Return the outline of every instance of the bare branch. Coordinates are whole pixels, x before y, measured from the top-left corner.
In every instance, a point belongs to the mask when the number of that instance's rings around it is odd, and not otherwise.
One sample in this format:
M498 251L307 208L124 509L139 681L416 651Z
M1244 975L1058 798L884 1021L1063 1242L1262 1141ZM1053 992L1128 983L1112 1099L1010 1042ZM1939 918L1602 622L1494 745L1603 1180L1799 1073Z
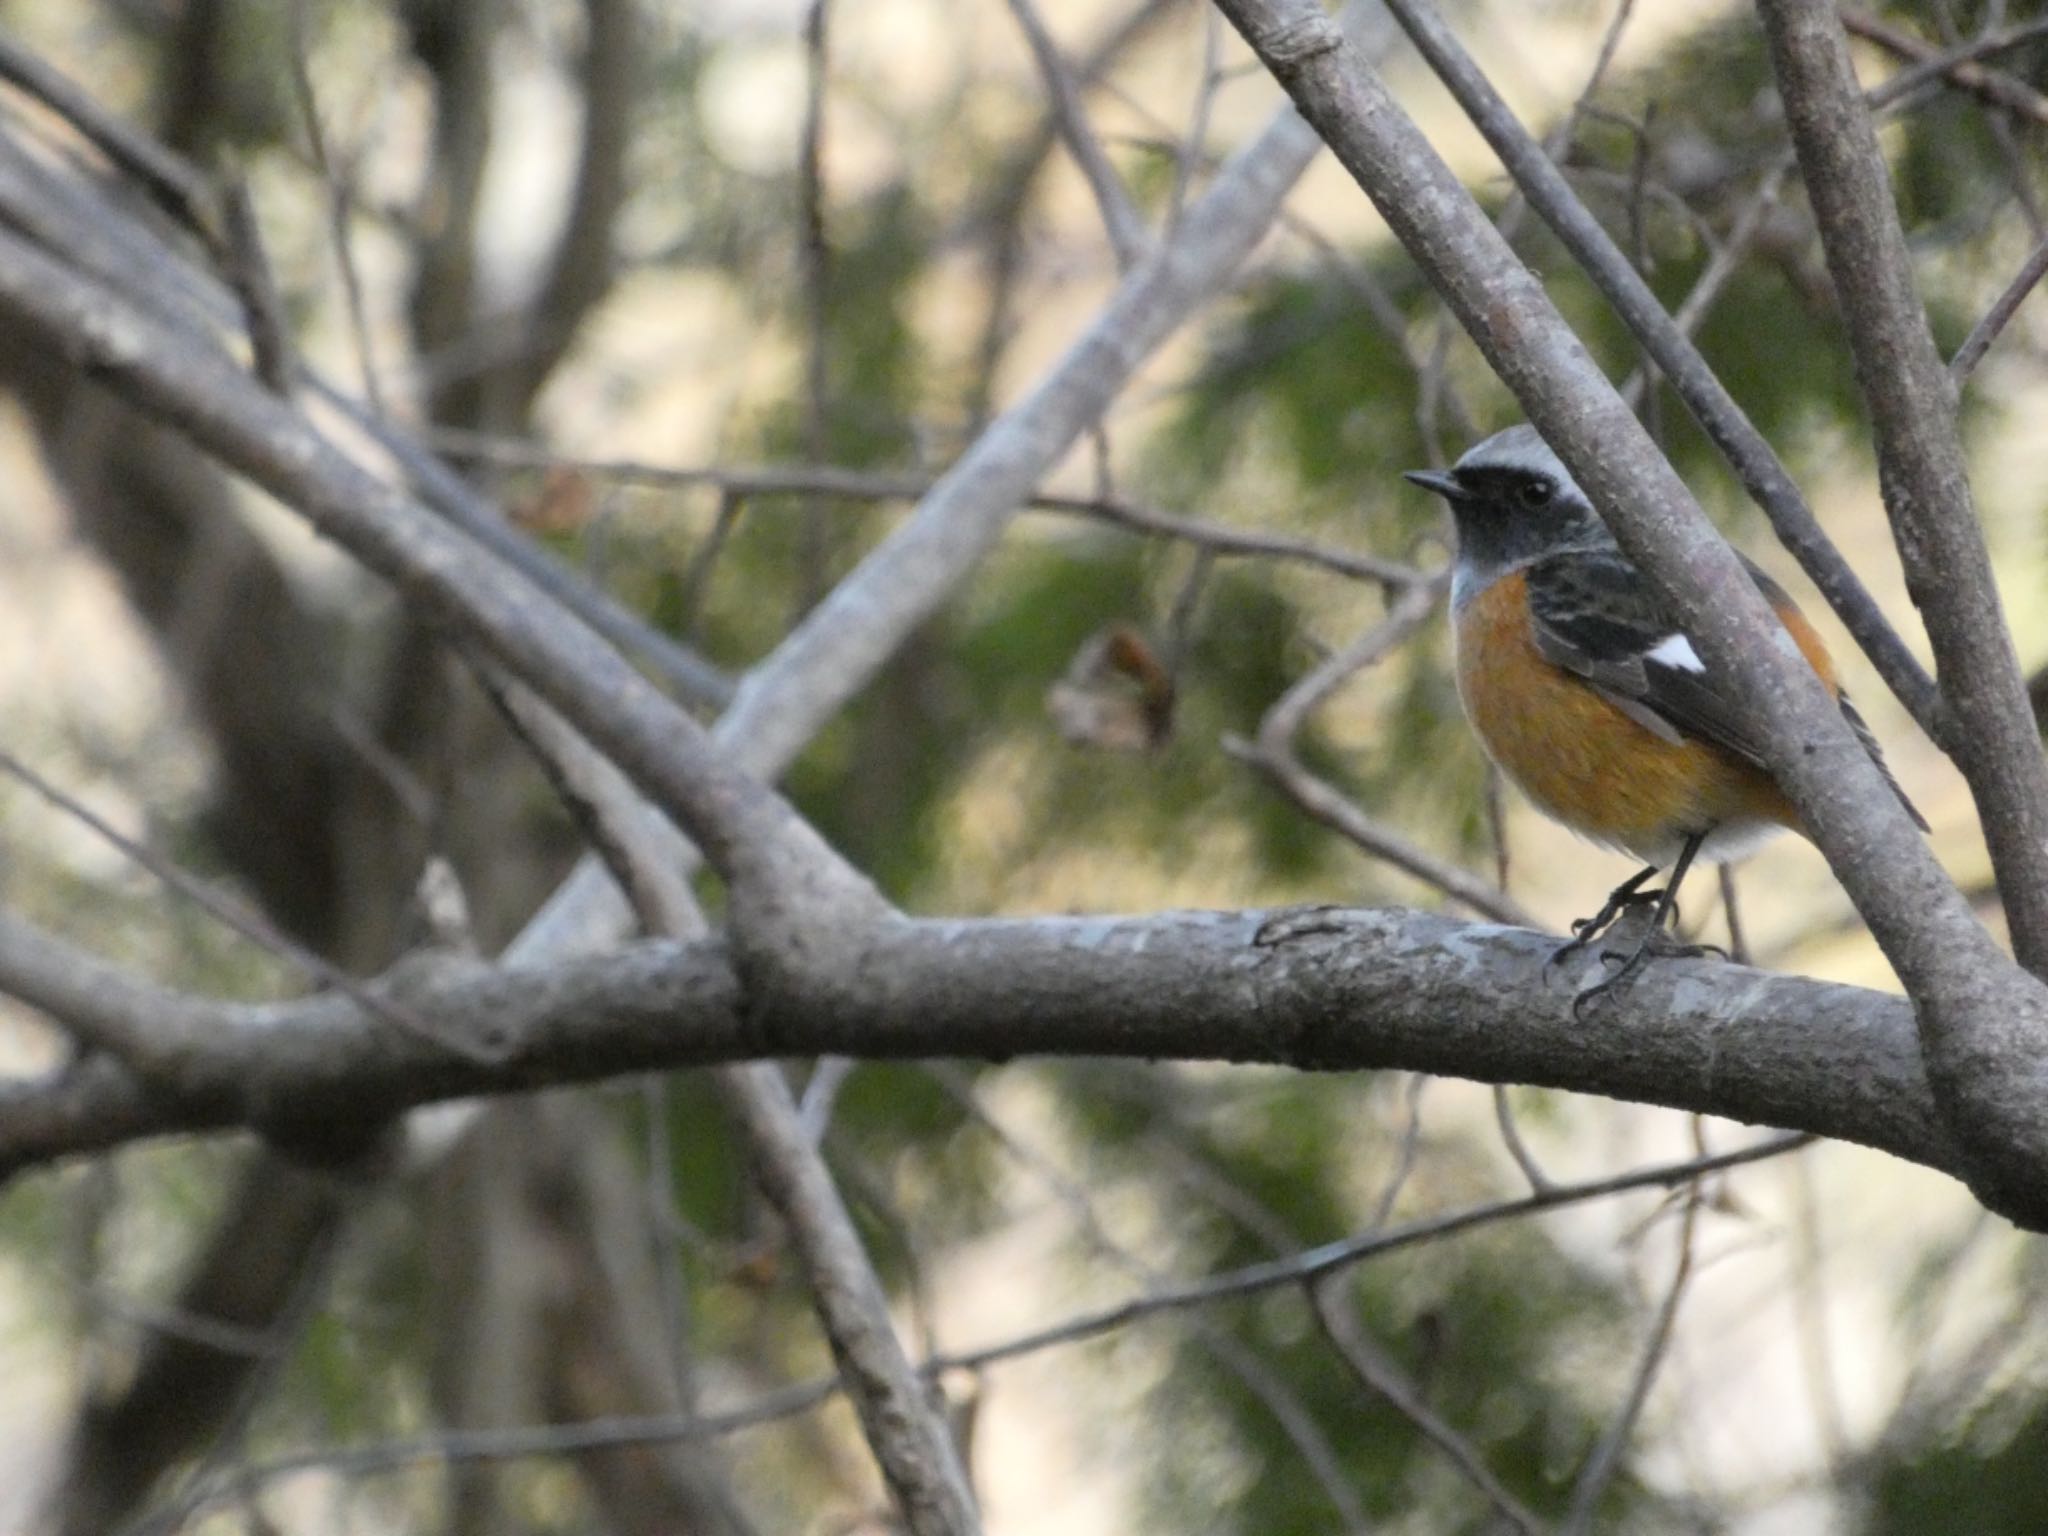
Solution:
M2038 245L2019 271L1972 330L1949 363L1949 376L1956 389L1960 390L1976 367L2024 301L2048 272L2048 239Z
M798 1109L777 1067L760 1064L727 1069L728 1100L748 1137L762 1187L790 1226L836 1360L860 1411L864 1429L913 1532L926 1536L979 1532L981 1524L944 1420L911 1365L891 1324L887 1301L849 1216L804 1129Z
M0 771L10 775L228 929L301 971L309 979L342 992L376 1017L422 1041L474 1060L489 1060L489 1052L460 1036L446 1035L402 1005L375 994L339 968L284 933L262 916L184 871L176 863L125 834L12 754L0 749ZM128 1029L119 1009L86 1005L70 1015L82 1045L112 1052L147 1078L157 1071L176 1071L183 1042L160 1028Z
M1270 227L1284 198L1317 151L1314 133L1289 109L1226 163L1173 235L1130 273L1090 326L1034 388L988 427L901 524L750 675L716 731L746 766L768 778L780 774L803 744L937 608L996 542L1036 486L1092 425L1151 353L1219 289Z
M1199 1314L1189 1320L1189 1331L1202 1348L1265 1406L1323 1488L1346 1531L1365 1533L1370 1527L1358 1494L1315 1415L1283 1378L1228 1328ZM1117 1241L1103 1221L1084 1184L1067 1173L1055 1160L1011 1131L984 1105L958 1073L941 1069L934 1074L943 1089L1066 1207L1090 1247L1150 1290L1169 1283L1168 1278L1140 1253Z
M1510 1099L1509 1090L1505 1085L1496 1085L1493 1094L1496 1121L1504 1147L1533 1191L1540 1193L1553 1185L1530 1150L1521 1134Z
M1492 1506L1505 1523L1523 1536L1542 1536L1544 1523L1500 1482L1472 1442L1435 1412L1420 1392L1375 1345L1355 1311L1343 1305L1330 1282L1309 1286L1310 1300L1320 1325L1344 1362L1365 1389L1383 1399L1443 1453Z
M1955 410L1955 390L1932 341L1874 126L1864 111L1835 7L1816 0L1761 0L1775 70L1876 437L1884 501L1905 560L1909 593L1925 617L1947 702L1958 728L1954 746L1979 810L2019 960L2037 975L2048 970L2048 767L1969 488ZM2048 1026L2033 1018L2005 1022L2001 1046L1975 1031L1959 1031L1932 1009L1927 1024L1930 1064L1950 1112L1985 1136L1987 1158L2002 1144L2014 1152L2038 1135L2039 1100L2031 1070L2019 1064L2048 1053Z
M567 717L689 827L744 906L764 902L765 924L795 935L794 917L812 903L851 902L847 911L878 910L878 897L778 798L734 767L687 714L673 705L604 642L510 570L476 559L477 547L338 452L303 419L214 352L166 330L116 294L82 278L15 234L3 234L0 246L9 250L0 304L102 374L111 389L192 435L220 457L308 516L372 568L473 636ZM806 929L779 958L801 965L815 940Z
M1586 1460L1573 1487L1570 1507L1563 1528L1564 1536L1585 1536L1595 1529L1594 1520L1599 1502L1620 1466L1625 1450L1667 1353L1679 1308L1694 1270L1694 1243L1701 1200L1699 1181L1691 1182L1684 1197L1677 1255L1668 1288L1652 1320L1627 1391L1614 1418Z
M1128 272L1148 251L1152 240L1122 181L1089 122L1071 71L1031 0L1008 0L1009 6L1030 47L1047 88L1059 133L1090 186L1117 258L1119 269Z
M895 1332L885 1293L781 1070L770 1062L724 1065L716 1075L721 1094L746 1138L761 1188L786 1223L810 1281L813 1303L875 1456L915 1536L976 1536L980 1521L945 1419L917 1376ZM648 928L676 939L699 937L705 926L690 889L681 837L654 824L654 812L595 753L529 698L513 691L506 698L530 726L529 740L552 762L551 773L584 804L597 827L599 848Z
M288 0L285 32L289 76L313 165L327 193L329 237L341 279L348 322L371 415L382 417L387 413L371 338L362 283L355 257L351 230L353 197L347 178L329 150L310 65L306 0Z
M713 486L730 497L743 498L799 494L881 501L918 500L934 489L932 477L846 469L830 465L712 466L664 466L637 461L579 457L521 441L453 429L439 429L428 434L435 447L455 460L525 468L560 467L632 484L680 487ZM1024 507L1092 519L1138 533L1179 540L1222 555L1267 558L1316 566L1359 580L1403 586L1430 579L1415 568L1363 552L1336 548L1285 534L1238 528L1188 517L1115 496L1036 491L1027 496Z
M0 38L0 77L50 108L76 129L119 170L139 183L163 209L215 251L222 249L220 210L212 187L184 159L104 110L71 80L10 38Z
M47 1078L0 1086L0 1173L169 1131L372 1117L463 1095L502 1093L661 1069L781 1056L843 1054L868 1059L1049 1054L1273 1062L1320 1070L1389 1068L1602 1094L1855 1140L1954 1173L1965 1160L1937 1116L1915 1041L1911 1006L1895 997L1710 961L1660 961L1589 1028L1570 1009L1583 969L1551 963L1555 938L1408 911L1312 910L1036 920L891 920L876 930L860 973L772 1012L744 1006L731 952L723 942L643 944L597 958L486 969L451 961L391 983L415 1012L498 1051L495 1063L472 1062L380 1026L348 999L330 994L262 1006L202 1002L136 980L18 921L0 917L0 987L40 1006L117 1008L136 1030L179 1020L192 1040L176 1078L149 1083L102 1057Z
M1978 61L2048 34L2048 18L1990 33L1946 51L1878 17L1844 7L1838 12L1841 25L1847 30L1915 63L1915 67L1894 77L1900 91L1914 90L1940 76L1998 106L2037 124L2048 124L2048 97L2013 75L1986 68Z
M215 324L259 323L261 317L190 269L148 231L110 205L94 186L53 173L0 131L0 203L8 217L85 271L122 290L128 298L197 337L209 337ZM721 704L730 699L733 685L724 675L508 524L500 511L414 441L310 372L304 382L311 392L367 434L402 464L431 506L612 641L646 660L673 689L695 702Z

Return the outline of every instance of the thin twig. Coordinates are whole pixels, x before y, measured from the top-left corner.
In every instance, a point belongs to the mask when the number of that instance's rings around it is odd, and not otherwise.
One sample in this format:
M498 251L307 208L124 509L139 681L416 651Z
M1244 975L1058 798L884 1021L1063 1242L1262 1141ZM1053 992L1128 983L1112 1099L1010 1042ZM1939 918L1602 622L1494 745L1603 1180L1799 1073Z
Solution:
M2035 169L2031 156L2019 143L2011 113L1991 109L1980 116L2005 165L2011 189L2036 243L2048 241L2048 215L2033 187ZM1965 41L1958 24L1952 0L1938 0L1932 8L1944 45L1954 48ZM2005 20L2006 0L1993 0L1983 9L1983 36L1996 33Z
M141 1514L121 1527L120 1536L170 1536L195 1519L209 1500L209 1483L221 1476L232 1482L238 1494L253 1498L257 1485L247 1481L242 1463L253 1417L279 1379L293 1349L323 1305L347 1228L342 1222L329 1223L299 1269L283 1307L263 1331L264 1347L239 1382L225 1423L213 1432L204 1452L183 1478L181 1487L162 1509Z
M1701 1201L1699 1180L1693 1180L1686 1193L1678 1238L1678 1253L1669 1287L1655 1316L1628 1389L1614 1419L1593 1450L1574 1485L1570 1507L1562 1530L1565 1536L1581 1536L1592 1531L1599 1501L1616 1474L1651 1388L1666 1357L1677 1315L1694 1268L1694 1240Z
M1282 226L1306 242L1330 274L1359 300L1367 315L1418 379L1418 413L1441 406L1463 439L1477 436L1476 420L1462 396L1438 367L1432 384L1431 363L1441 364L1440 355L1422 356L1410 336L1408 319L1369 267L1349 257L1337 244L1300 214L1289 210L1281 215ZM1418 422L1426 444L1435 436L1428 420Z
M1769 213L1778 206L1784 180L1795 163L1789 149L1768 166L1756 187L1672 317L1682 335L1693 337L1739 268ZM1648 365L1639 365L1622 387L1622 397L1633 405L1647 388L1651 373Z
M738 499L814 494L875 501L918 501L939 483L933 477L852 470L831 466L666 466L631 460L580 457L511 439L443 427L427 434L436 448L453 459L516 468L564 468L624 483L666 487L712 487ZM1298 538L1202 521L1109 495L1084 495L1039 491L1025 499L1031 509L1086 518L1139 533L1201 545L1222 556L1277 559L1312 565L1359 580L1403 586L1429 578L1415 568L1368 554L1334 548Z
M1795 1314L1801 1364L1816 1433L1830 1469L1838 1474L1847 1472L1851 1444L1845 1419L1830 1327L1830 1296L1822 1281L1824 1251L1812 1156L1789 1158L1784 1165L1793 1205L1791 1243L1791 1303Z
M1060 135L1090 187L1116 257L1119 271L1127 272L1146 256L1152 242L1142 219L1088 119L1070 69L1031 0L1008 0L1009 7L1028 43L1048 92Z
M1220 1324L1198 1313L1187 1321L1197 1341L1267 1407L1325 1490L1346 1530L1363 1533L1371 1528L1357 1493L1316 1417L1293 1390L1254 1353ZM991 1112L956 1068L934 1067L931 1073L944 1091L1065 1206L1090 1245L1149 1290L1166 1283L1157 1267L1115 1238L1105 1226L1086 1185L1073 1178L1050 1157L1013 1132Z
M1508 1085L1497 1084L1492 1088L1496 1121L1504 1147L1523 1175L1533 1192L1540 1193L1556 1187L1535 1159L1522 1136L1513 1113Z
M372 343L362 282L355 260L350 228L354 200L347 182L330 155L309 63L307 0L291 0L287 8L286 47L289 77L314 166L327 192L330 238L341 278L347 315L368 407L375 417L387 415Z
M1493 1507L1502 1520L1524 1536L1542 1536L1545 1524L1498 1479L1472 1442L1434 1411L1414 1384L1378 1349L1353 1309L1342 1304L1334 1284L1327 1281L1307 1288L1316 1318L1340 1358L1364 1388L1385 1401L1451 1462Z
M1389 1219L1418 1163L1422 1132L1421 1100L1431 1079L1425 1073L1411 1073L1403 1094L1405 1104L1404 1127L1397 1145L1394 1166L1368 1217L1368 1230L1381 1229Z
M1184 143L1175 156L1174 179L1169 199L1166 223L1167 239L1176 230L1185 211L1187 194L1197 167L1207 160L1206 144L1215 98L1221 83L1218 71L1223 24L1220 14L1211 7L1205 7L1201 65L1194 106Z
M126 836L94 811L7 751L0 748L0 768L231 931L295 967L315 982L340 992L371 1015L431 1045L484 1066L503 1060L501 1050L441 1029L395 999L378 993L282 932L261 915L206 885L148 846ZM148 1077L157 1053L146 1023L133 1032L115 1028L111 1015L101 1014L95 1022L96 1037L91 1043L113 1052Z
M2048 239L2038 245L2013 279L2000 294L1958 349L1948 366L1950 378L1960 390L2021 305L2048 272Z
M2048 34L2048 17L1989 34L1944 50L1880 18L1844 7L1839 14L1843 28L1915 63L1882 83L1895 99L1944 76L1957 85L2036 124L2048 124L2048 97L2015 76L1985 68L1978 62Z

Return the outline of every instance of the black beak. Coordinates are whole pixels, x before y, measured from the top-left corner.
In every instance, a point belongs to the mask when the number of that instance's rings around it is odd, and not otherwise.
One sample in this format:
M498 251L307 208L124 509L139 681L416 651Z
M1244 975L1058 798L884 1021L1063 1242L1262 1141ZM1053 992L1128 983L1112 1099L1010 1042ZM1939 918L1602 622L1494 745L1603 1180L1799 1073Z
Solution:
M1470 499L1470 493L1452 473L1431 470L1404 471L1403 478L1454 503Z

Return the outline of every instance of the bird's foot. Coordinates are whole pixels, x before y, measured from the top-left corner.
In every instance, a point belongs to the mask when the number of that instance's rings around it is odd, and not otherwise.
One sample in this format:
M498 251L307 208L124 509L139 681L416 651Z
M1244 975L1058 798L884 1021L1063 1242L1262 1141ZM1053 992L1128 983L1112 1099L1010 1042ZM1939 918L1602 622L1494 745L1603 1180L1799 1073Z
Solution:
M1632 949L1602 950L1600 957L1603 964L1618 960L1623 963L1614 974L1581 990L1573 999L1574 1018L1583 1019L1588 1009L1604 998L1614 994L1632 982L1653 959L1701 958L1710 954L1726 960L1729 954L1721 946L1685 941L1660 926L1648 929Z
M1654 908L1664 897L1663 889L1641 890L1632 882L1614 890L1594 916L1574 920L1571 925L1572 937L1552 952L1549 963L1555 965L1585 949L1605 934L1627 914L1644 907Z

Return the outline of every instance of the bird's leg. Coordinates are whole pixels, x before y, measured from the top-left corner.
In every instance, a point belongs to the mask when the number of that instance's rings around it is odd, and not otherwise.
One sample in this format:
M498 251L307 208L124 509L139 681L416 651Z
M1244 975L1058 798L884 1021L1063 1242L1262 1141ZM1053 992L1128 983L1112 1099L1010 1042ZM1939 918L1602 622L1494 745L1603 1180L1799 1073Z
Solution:
M1623 912L1633 907L1662 899L1663 891L1641 891L1640 886L1657 873L1658 865L1648 865L1615 888L1595 915L1573 921L1571 925L1572 938L1553 952L1549 962L1554 965L1589 945L1609 928Z
M1693 833L1688 836L1672 868L1670 880L1657 898L1656 908L1642 937L1614 975L1581 991L1573 1002L1574 1014L1581 1014L1592 1001L1622 986L1638 973L1653 954L1674 955L1692 955L1709 952L1706 946L1672 945L1665 941L1666 923L1674 919L1678 889L1705 840L1706 833ZM1631 899L1637 894L1630 890Z

